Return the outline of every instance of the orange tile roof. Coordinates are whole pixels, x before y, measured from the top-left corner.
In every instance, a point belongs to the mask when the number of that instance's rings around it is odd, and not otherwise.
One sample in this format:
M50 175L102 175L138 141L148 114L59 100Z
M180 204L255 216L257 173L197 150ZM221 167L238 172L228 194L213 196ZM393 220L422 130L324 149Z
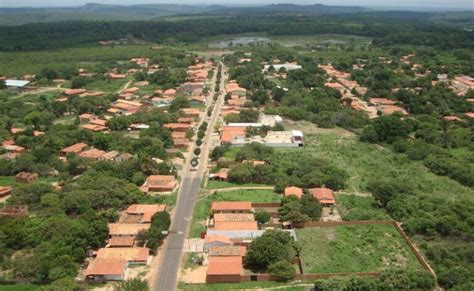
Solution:
M106 154L106 152L95 148L93 148L79 153L79 156L83 158L93 159L97 159Z
M121 237L115 236L109 240L109 243L110 247L133 247L134 243L134 237L130 236Z
M474 118L474 112L467 112L469 113L465 113L465 117L466 116L470 118Z
M240 275L243 270L242 257L240 256L221 257L217 256L213 256L209 258L209 262L207 271L207 275Z
M334 195L332 190L328 188L314 188L309 190L313 197L317 199L323 204L335 204L335 200Z
M298 187L293 186L285 188L284 193L285 196L288 196L293 195L299 197L297 198L301 198L303 194L303 189Z
M88 130L95 131L93 132L104 131L108 129L106 126L105 126L89 123L90 124L86 124L79 126L82 128Z
M213 202L212 205L212 210L217 211L250 211L252 208L252 203L250 202L226 202L223 201L219 202Z
M244 246L211 246L209 250L209 255L212 256L245 256L246 252L246 247Z
M85 149L88 145L84 143L80 142L82 143L77 143L67 147L61 150L61 152L66 153L74 153L76 154L80 152Z
M123 275L126 269L127 264L126 260L110 258L112 259L98 259L92 260L87 268L84 273L85 276L91 276L98 275L96 276L113 275Z
M382 104L381 109L385 115L389 115L395 112L399 112L403 114L403 115L407 115L408 114L406 110L403 108L399 106L393 105L383 105Z
M151 205L143 204L134 204L130 206L129 206L127 210L128 215L129 214L142 214L143 216L142 222L145 223L151 223L152 218L155 213L165 211L166 207L166 205L160 204L149 204Z
M185 123L167 123L166 125L165 123L163 127L173 130L182 129L186 130L192 127L190 126L192 125Z
M241 221L237 222L215 222L214 225L214 229L217 230L258 230L258 225L256 221Z
M370 97L369 102L373 104L388 105L395 105L396 103L396 101L390 99L384 98L371 98Z
M69 95L78 95L83 93L86 91L83 89L68 89L64 91L64 94Z
M456 116L444 116L443 119L447 121L462 121L462 119Z
M177 183L175 177L171 175L152 175L148 177L147 178L145 182L141 188L141 190L146 192L151 191L171 191L175 188Z
M139 91L141 89L137 87L132 87L127 89L126 89L121 92L122 93L135 93Z

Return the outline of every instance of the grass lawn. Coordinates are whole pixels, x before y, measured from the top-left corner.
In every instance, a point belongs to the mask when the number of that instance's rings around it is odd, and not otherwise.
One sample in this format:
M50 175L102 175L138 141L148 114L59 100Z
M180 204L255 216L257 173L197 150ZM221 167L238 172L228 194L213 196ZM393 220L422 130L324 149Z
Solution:
M319 129L316 134L309 131L305 131L305 147L301 149L291 149L293 151L300 151L305 154L310 155L329 160L336 166L348 172L350 178L347 183L346 192L371 192L367 187L367 182L372 179L379 177L395 177L400 180L413 185L416 191L416 195L422 196L427 195L451 201L458 200L469 200L474 201L474 191L445 176L438 176L428 170L421 162L409 160L407 157L394 153L390 150L372 144L360 143L355 136L343 135L333 129L325 131ZM289 149L281 149L277 150L283 153L291 150ZM299 128L297 125L291 129Z
M303 267L306 274L340 272L371 272L380 271L388 267L401 267L411 269L418 269L422 268L415 256L393 225L358 225L355 226L317 227L298 229L296 232L298 240L302 247L301 257L305 260Z
M212 202L217 201L240 201L263 202L277 202L281 199L281 195L275 193L271 190L237 190L235 191L223 192L219 192L211 195L203 196L197 201L194 209L193 218L190 229L189 237L193 238L198 237L201 232L205 231L204 221L209 215L209 211L211 207Z
M0 186L11 186L13 187L21 185L25 185L26 184L18 183L16 182L15 177L15 176L0 176ZM55 181L54 177L39 177L37 181L35 181L35 183L40 182L48 183L52 183Z
M270 185L256 184L252 183L244 184L239 184L223 181L219 181L211 180L208 182L207 189L211 190L218 189L226 188L239 187L263 187L268 186Z
M352 195L340 194L336 194L337 208L343 220L349 221L352 220L385 220L389 218L382 207L378 205L373 197L363 197Z

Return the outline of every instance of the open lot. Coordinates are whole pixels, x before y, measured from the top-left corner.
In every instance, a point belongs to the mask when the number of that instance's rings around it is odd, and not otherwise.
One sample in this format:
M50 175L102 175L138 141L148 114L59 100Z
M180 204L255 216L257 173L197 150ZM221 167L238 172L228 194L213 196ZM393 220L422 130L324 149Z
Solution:
M363 197L354 195L340 194L336 194L337 208L343 220L385 220L390 218L388 216L380 205L378 205L373 197Z
M306 274L345 272L372 272L381 271L386 268L391 267L398 267L412 269L422 268L414 255L393 225L358 225L354 226L316 227L299 229L296 231L299 242L302 248L300 255L304 261L303 268Z

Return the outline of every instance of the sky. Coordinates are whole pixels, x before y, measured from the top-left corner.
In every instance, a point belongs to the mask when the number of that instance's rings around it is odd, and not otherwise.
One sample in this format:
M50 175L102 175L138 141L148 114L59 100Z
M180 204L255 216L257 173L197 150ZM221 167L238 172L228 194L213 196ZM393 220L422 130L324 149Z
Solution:
M370 6L389 7L419 7L446 8L464 8L468 10L474 10L474 0L386 0L296 0L288 0L284 1L272 0L186 0L98 0L0 0L0 7L36 7L59 6L79 6L88 3L117 4L127 5L136 4L144 4L167 3L179 4L202 5L210 5L214 4L247 6L254 5L263 5L275 3L315 4L338 5Z

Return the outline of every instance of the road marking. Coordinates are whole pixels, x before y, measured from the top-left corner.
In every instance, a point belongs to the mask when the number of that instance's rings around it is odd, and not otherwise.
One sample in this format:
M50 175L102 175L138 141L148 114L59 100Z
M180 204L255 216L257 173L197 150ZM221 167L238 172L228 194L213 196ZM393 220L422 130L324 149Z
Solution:
M179 231L178 230L177 234L181 235L185 233L183 231Z

